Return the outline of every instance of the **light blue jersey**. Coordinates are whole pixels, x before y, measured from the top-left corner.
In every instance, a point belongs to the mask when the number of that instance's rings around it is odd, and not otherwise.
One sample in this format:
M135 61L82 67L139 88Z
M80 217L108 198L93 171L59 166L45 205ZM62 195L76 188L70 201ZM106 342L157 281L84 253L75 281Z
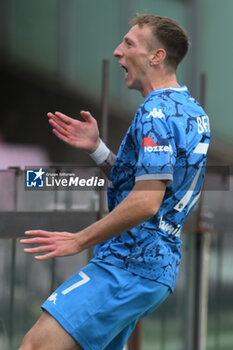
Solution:
M200 106L190 95L186 87L163 89L151 92L139 108L131 125L121 145L117 158L110 175L110 185L108 191L108 198L110 211L118 205L130 192L137 181L158 179L167 181L167 187L161 207L156 215L132 229L97 246L94 259L86 266L57 289L42 305L85 350L104 350L122 349L138 320L155 310L167 297L173 289L177 278L180 261L180 233L185 219L192 210L198 199L202 185L210 136L208 117Z
M192 98L186 86L182 87L154 90L149 94L139 108L131 125L121 145L114 165L111 171L108 192L108 202L110 211L118 205L129 193L137 181L148 180L167 180L167 189L161 207L156 215L132 229L97 246L95 252L94 262L102 259L109 263L127 270L143 277L160 282L167 285L173 290L177 278L181 256L180 251L181 240L180 235L185 219L193 209L199 198L205 170L207 153L210 139L209 118L197 101Z

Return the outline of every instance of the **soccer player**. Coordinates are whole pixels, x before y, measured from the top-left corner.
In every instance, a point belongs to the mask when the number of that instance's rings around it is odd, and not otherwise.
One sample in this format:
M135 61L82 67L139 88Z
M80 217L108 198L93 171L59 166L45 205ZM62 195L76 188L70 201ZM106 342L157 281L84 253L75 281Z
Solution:
M66 232L49 232L41 230L33 230L26 233L28 237L20 242L26 244L36 244L40 246L24 249L28 253L44 253L34 257L39 260L75 254L97 244L94 256L88 265L78 272L55 291L42 306L43 314L24 339L20 349L67 350L75 349L96 350L121 350L138 320L155 310L168 296L174 289L178 273L180 261L181 230L187 215L191 212L199 197L203 179L210 136L208 117L200 105L190 94L186 86L180 86L176 78L176 68L188 51L189 41L186 33L176 22L169 18L151 15L138 15L133 19L131 28L119 46L115 49L114 54L125 71L125 78L128 89L137 89L145 99L138 109L122 143L116 157L100 139L96 121L89 112L84 111L80 113L85 121L78 121L58 112L48 113L49 121L56 136L70 145L87 151L109 177L108 198L109 214L85 229L74 234Z

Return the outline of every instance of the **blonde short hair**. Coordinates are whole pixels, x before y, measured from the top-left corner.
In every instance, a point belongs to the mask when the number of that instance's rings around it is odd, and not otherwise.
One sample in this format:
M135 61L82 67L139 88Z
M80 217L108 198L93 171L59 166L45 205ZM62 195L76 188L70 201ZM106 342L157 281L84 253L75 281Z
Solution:
M131 26L137 25L141 27L145 25L150 26L152 30L152 40L148 44L148 49L153 51L153 37L159 41L162 45L166 52L166 56L165 63L169 66L175 71L177 67L187 53L189 48L191 44L189 40L188 36L186 32L177 22L170 18L148 14L141 15L137 14L130 22Z

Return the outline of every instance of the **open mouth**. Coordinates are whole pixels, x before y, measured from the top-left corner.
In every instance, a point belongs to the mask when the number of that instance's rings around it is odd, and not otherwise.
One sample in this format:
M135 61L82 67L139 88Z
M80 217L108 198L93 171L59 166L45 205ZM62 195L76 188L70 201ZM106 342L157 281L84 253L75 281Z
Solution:
M125 78L129 77L128 76L128 71L127 67L121 64L121 66L125 71Z

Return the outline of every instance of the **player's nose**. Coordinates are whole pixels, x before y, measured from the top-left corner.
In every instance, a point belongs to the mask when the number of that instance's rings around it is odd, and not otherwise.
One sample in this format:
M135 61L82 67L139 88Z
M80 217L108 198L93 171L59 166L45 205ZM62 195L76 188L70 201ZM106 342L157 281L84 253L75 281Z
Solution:
M114 56L118 58L122 57L123 53L122 48L122 44L123 43L119 44L116 48L113 53Z

